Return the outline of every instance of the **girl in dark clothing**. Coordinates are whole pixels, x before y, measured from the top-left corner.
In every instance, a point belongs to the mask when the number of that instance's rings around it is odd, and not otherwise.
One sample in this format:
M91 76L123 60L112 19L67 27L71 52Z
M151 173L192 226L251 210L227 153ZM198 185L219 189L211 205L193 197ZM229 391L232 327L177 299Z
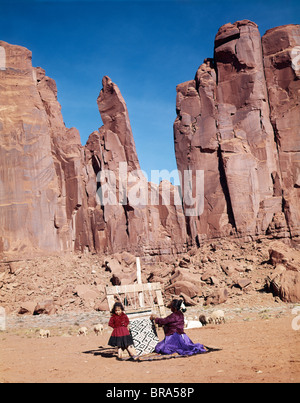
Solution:
M114 329L108 342L109 346L118 347L118 358L122 359L122 352L126 349L131 357L135 358L136 353L133 344L133 340L131 335L128 329L129 321L128 316L124 312L124 307L120 302L116 302L113 307L111 313L112 315L109 321L108 325Z
M184 332L184 316L181 310L184 305L182 300L173 300L171 307L172 314L164 318L159 318L154 315L151 315L150 319L155 321L156 324L163 325L165 334L164 340L158 343L155 348L156 353L163 354L170 354L177 353L181 355L191 355L195 354L204 353L207 351L203 345L198 343L194 344Z

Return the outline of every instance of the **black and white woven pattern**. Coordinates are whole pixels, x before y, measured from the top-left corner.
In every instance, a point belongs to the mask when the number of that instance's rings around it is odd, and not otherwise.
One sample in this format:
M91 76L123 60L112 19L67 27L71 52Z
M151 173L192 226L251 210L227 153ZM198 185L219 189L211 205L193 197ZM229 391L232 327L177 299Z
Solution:
M155 327L150 319L144 318L137 318L130 321L130 331L134 342L134 346L138 355L151 353L154 351L155 347L159 341L156 331Z

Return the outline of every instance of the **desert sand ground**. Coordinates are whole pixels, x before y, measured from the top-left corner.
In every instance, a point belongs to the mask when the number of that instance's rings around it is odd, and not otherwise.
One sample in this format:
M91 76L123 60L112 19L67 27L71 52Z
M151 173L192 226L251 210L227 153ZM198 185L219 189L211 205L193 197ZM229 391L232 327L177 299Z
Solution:
M111 330L106 327L102 335L97 336L90 331L87 336L78 337L74 331L51 328L52 337L39 339L37 329L10 329L0 332L0 382L5 383L99 383L103 384L122 383L145 383L149 384L162 383L202 383L206 382L229 383L267 383L271 382L282 383L298 383L300 379L300 332L296 317L289 309L283 313L272 315L254 315L235 318L221 325L210 325L197 329L185 330L193 342L199 342L216 350L209 353L185 358L140 362L122 361L116 360L116 351L107 345ZM163 339L163 331L159 329L159 339Z
M112 329L107 327L109 312L96 310L94 305L76 294L76 285L88 285L99 292L96 286L109 284L111 273L105 270L99 256L83 256L47 257L15 262L13 266L2 265L2 281L1 296L7 315L6 331L0 331L0 383L98 383L111 385L117 383L127 384L136 383L154 384L219 382L296 383L300 382L300 305L286 303L264 290L265 278L274 274L274 267L269 262L268 244L260 246L255 244L243 246L229 244L212 252L210 245L190 257L190 271L201 275L213 269L214 280L227 287L229 295L226 302L215 306L204 306L201 297L197 306L189 306L185 316L199 317L202 313L208 314L215 309L224 309L226 324L210 325L197 329L192 329L185 331L193 342L199 342L216 350L211 352L186 358L139 362L117 361L116 351L107 345ZM49 298L54 300L58 308L57 314L48 315L16 314L23 301L41 301ZM252 284L244 289L236 288L231 284L232 276L223 273L220 267L225 253L231 261L236 276L250 280ZM180 264L162 265L159 269L169 274L164 280L167 285L174 268ZM103 334L97 337L91 330L92 325L99 322L105 325ZM39 328L50 329L52 337L42 339L38 337ZM201 290L205 293L211 293L218 285L202 283ZM79 326L88 326L88 336L76 337ZM146 278L152 269L145 265ZM159 329L159 339L163 340L163 331ZM206 255L211 258L202 262Z

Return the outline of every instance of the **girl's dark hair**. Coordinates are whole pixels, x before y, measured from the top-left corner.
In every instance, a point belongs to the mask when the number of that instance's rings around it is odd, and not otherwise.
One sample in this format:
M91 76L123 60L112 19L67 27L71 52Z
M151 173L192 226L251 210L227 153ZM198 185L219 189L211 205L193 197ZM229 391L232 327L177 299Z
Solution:
M115 314L115 309L118 307L120 307L123 312L124 310L124 308L121 302L116 302L113 307L111 311L112 314Z

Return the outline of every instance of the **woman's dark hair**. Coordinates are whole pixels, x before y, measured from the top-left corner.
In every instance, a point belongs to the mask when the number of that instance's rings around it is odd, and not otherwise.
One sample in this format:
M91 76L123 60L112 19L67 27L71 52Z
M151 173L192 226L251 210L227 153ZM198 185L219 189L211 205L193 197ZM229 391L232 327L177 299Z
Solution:
M115 314L115 311L117 307L121 308L122 311L124 311L124 308L121 302L116 302L113 307L111 311L112 314Z
M178 311L182 310L184 313L186 310L186 309L184 305L183 300L179 299L174 299L172 302L171 306Z

